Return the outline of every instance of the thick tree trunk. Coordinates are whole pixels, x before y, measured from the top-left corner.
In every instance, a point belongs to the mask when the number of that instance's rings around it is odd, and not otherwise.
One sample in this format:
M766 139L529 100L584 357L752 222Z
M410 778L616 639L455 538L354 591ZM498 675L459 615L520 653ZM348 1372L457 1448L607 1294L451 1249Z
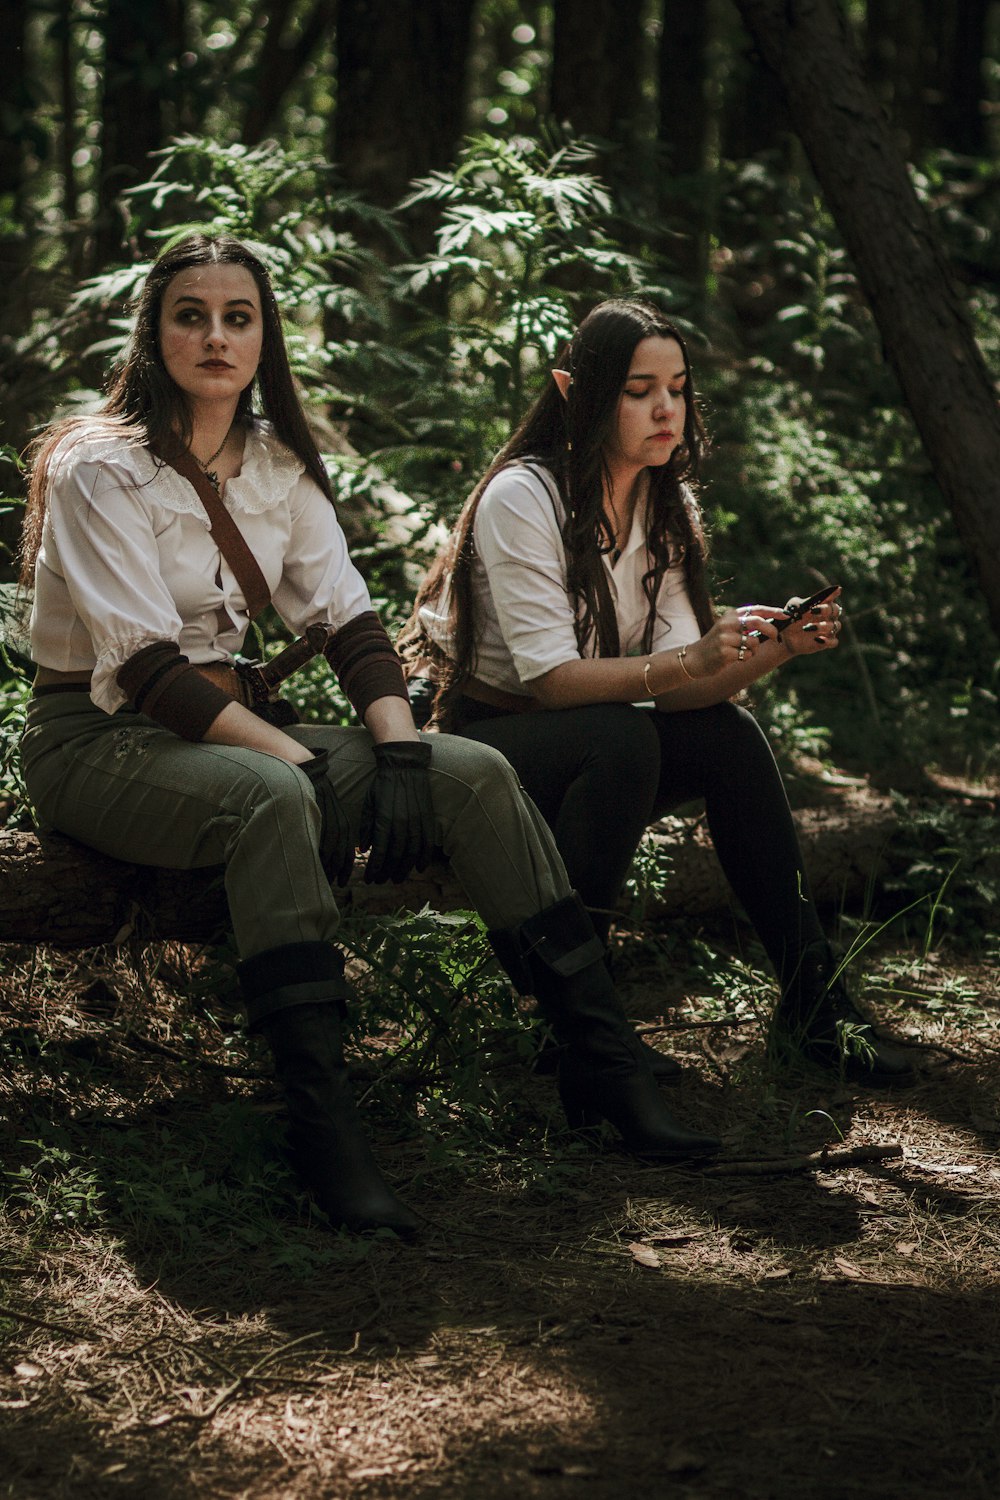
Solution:
M466 84L474 0L423 0L422 4L399 5L393 0L340 0L337 9L337 97L333 157L346 180L380 205L390 206L402 197L413 178L449 166L464 127Z
M8 296L20 278L26 261L27 239L16 227L23 222L26 189L26 151L33 105L26 50L28 14L27 0L0 0L0 27L5 49L5 66L0 72L0 196L4 206L3 222L0 226L0 277L9 299L5 299L3 326L0 330L0 337L15 337L30 321L30 306L25 305L26 299Z
M125 225L116 202L122 190L144 179L150 171L149 154L163 146L165 131L165 112L176 91L174 67L180 48L181 5L178 0L108 0L104 22L105 52L98 217L94 245L95 269L120 256Z
M204 942L227 928L227 910L220 869L186 872L159 870L117 862L63 837L0 832L0 943L44 943L55 947L80 948L124 941L131 937ZM868 795L844 811L806 810L795 815L817 901L836 902L863 895L871 879L886 867L886 849L897 817L888 799ZM656 835L672 862L672 874L666 888L649 899L648 915L701 914L726 907L731 895L702 821L670 817L657 826ZM344 899L349 909L375 915L430 906L441 911L468 904L446 865L437 865L399 885L368 886L363 883L363 860Z
M848 248L882 336L885 353L895 371L985 598L994 628L1000 636L1000 405L931 221L916 197L903 159L873 97L836 0L736 0L762 54L783 83L794 125Z
M658 52L659 109L658 137L667 150L670 170L673 175L688 176L703 173L708 165L710 126L711 122L708 91L708 50L711 32L711 0L664 0L662 11L662 28Z
M641 98L643 38L642 23L644 6L641 0L555 0L553 15L553 48L551 78L551 112L559 122L569 122L578 133L626 144L632 139Z

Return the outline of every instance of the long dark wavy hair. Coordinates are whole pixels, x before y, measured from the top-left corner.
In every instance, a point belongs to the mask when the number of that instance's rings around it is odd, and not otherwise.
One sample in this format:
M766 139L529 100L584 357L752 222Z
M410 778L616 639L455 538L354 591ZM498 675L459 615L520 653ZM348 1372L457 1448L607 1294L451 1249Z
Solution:
M649 607L643 635L643 651L650 651L657 617L656 599L670 562L681 559L692 604L703 634L715 618L706 577L707 548L700 512L693 496L706 437L698 406L686 343L677 328L653 305L634 299L601 302L585 319L556 362L572 379L565 399L549 375L543 391L469 497L444 548L433 563L417 595L413 613L397 642L412 673L421 659L432 658L439 687L435 702L435 721L447 728L452 705L476 670L477 628L473 606L474 523L479 503L487 484L506 466L531 459L552 473L565 508L563 531L569 593L576 602L576 633L580 650L593 636L599 657L620 655L618 630L602 557L614 544L613 524L604 506L605 486L611 487L606 452L616 430L620 402L636 345L650 336L675 340L682 351L686 375L686 411L683 436L666 465L650 468L645 537L650 565L642 581ZM447 657L432 643L418 620L423 605L438 606L447 589L453 655Z
M332 502L331 486L295 389L282 330L280 315L267 266L247 245L232 236L195 233L168 247L152 265L139 296L133 330L120 364L112 374L105 400L96 413L56 423L42 434L33 446L29 491L21 542L21 582L30 584L42 534L51 461L54 451L69 435L117 437L167 454L190 445L192 427L188 399L165 369L160 346L160 319L164 293L175 275L195 267L218 264L243 266L254 277L262 312L262 353L255 380L240 394L235 421L250 425L257 414L270 421L277 437L301 459L307 471Z

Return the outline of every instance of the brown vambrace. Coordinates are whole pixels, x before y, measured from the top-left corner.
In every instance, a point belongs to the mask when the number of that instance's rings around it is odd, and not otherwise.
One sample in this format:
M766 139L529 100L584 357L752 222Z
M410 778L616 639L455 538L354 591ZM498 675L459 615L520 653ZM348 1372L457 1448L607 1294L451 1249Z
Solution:
M173 641L161 641L144 647L127 660L118 670L116 679L132 706L165 728L190 741L200 741L221 711L233 700L222 688L204 678Z
M393 646L375 611L368 611L351 620L334 635L326 646L324 654L337 676L343 690L362 723L369 706L379 698L394 696L409 701L401 664Z

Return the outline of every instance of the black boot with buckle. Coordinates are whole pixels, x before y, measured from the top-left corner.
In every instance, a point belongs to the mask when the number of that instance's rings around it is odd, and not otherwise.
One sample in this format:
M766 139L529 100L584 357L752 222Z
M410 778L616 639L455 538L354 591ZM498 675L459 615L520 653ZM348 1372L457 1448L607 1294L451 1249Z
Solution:
M269 1043L288 1110L290 1158L297 1175L334 1226L360 1232L386 1228L410 1237L419 1226L415 1215L391 1192L376 1163L354 1101L343 1054L342 1023L350 987L344 978L344 957L327 942L302 942L267 950L239 964L238 973L252 1031L260 1031Z
M771 1027L771 1053L780 1060L795 1056L838 1075L841 1079L874 1087L909 1087L918 1081L914 1065L901 1046L880 1040L868 1019L849 996L838 958L826 940L811 943L804 949L790 981L786 984Z
M688 1130L666 1110L639 1040L621 1008L604 960L604 948L578 895L574 892L553 906L523 922L519 928L490 932L489 939L498 958L520 992L532 995L559 1043L558 1089L570 1128L594 1126L604 1118L618 1129L628 1150L639 1156L670 1161L713 1155L722 1145L716 1138Z

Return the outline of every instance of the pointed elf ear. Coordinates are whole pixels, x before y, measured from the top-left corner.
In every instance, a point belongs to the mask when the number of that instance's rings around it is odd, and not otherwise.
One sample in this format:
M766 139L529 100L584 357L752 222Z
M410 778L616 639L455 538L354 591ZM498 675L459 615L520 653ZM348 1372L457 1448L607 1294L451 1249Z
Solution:
M570 372L562 369L553 369L552 374L553 378L564 400L568 398L570 388L572 384L572 376Z

